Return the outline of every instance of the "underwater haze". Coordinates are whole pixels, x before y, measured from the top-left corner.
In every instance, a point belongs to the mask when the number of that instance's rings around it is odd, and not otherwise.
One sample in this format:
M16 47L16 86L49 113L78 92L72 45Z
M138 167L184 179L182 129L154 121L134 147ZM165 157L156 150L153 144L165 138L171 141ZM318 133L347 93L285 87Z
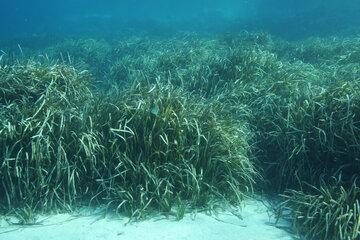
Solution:
M2 37L25 34L40 34L46 32L69 34L85 34L97 32L109 32L125 30L154 31L163 32L182 30L182 31L221 32L261 30L289 38L304 38L310 36L329 35L347 31L358 26L360 22L359 14L360 6L356 0L306 0L302 1L290 0L225 0L221 1L211 0L184 1L166 0L151 1L141 0L115 0L99 1L93 0L83 1L79 0L49 1L22 1L16 0L12 1L4 1L1 6L0 25Z

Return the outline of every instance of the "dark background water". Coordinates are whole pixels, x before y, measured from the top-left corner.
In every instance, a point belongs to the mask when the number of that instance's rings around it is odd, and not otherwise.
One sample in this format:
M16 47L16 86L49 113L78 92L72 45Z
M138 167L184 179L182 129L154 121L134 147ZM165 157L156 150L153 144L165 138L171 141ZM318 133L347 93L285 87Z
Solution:
M58 34L81 34L110 33L126 31L145 31L161 33L168 33L176 31L223 32L262 30L283 37L295 39L317 36L352 33L360 26L360 0L232 0L184 0L180 1L170 0L102 0L68 0L58 1L40 0L24 1L17 0L11 1L1 0L0 21L0 33L3 39L11 36L45 34L49 33Z

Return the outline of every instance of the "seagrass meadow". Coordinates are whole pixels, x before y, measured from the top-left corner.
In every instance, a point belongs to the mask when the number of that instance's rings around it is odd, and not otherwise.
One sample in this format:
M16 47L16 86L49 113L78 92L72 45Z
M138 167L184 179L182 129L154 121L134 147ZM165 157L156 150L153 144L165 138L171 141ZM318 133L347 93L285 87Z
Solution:
M191 33L163 36L142 35L95 38L76 37L67 39L41 38L47 47L2 44L0 62L0 215L17 217L19 224L34 224L39 213L73 211L82 206L105 206L107 211L127 215L136 220L147 218L154 212L175 216L179 220L192 209L213 209L220 204L238 205L246 198L259 194L276 195L281 201L274 210L278 217L291 222L291 231L309 240L360 240L360 186L358 180L360 169L360 37L356 35L350 37L315 38L294 42L276 38L264 32L250 33L244 32L239 34L205 35Z

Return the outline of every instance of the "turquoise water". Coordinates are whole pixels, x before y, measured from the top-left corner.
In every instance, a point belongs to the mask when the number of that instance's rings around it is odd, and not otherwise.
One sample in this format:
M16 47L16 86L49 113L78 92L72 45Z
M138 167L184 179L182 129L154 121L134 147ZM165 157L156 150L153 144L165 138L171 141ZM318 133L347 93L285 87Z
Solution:
M322 36L342 32L346 33L350 29L357 27L360 22L359 14L360 6L356 0L347 0L343 1L333 0L307 0L303 1L287 0L225 0L221 1L207 0L188 1L162 0L157 1L133 0L83 1L77 0L73 1L67 0L59 2L41 1L25 1L15 0L2 3L0 19L0 30L3 39L13 35L55 33L60 34L88 34L130 30L134 31L145 30L167 33L179 30L187 31L194 30L201 32L227 32L245 30L261 30L282 36L295 39L311 36Z

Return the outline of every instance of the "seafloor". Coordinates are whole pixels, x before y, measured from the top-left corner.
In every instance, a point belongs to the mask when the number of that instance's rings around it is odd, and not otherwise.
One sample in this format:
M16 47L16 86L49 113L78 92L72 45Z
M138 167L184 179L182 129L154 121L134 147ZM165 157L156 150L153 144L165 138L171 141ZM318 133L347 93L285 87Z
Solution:
M49 215L45 215L39 216L39 224L28 226L9 225L6 221L1 222L0 232L2 240L16 240L20 239L33 240L43 240L47 239L58 240L66 239L77 240L85 239L94 240L98 239L111 240L121 239L126 240L134 240L147 239L151 240L162 239L175 240L180 239L195 240L216 240L220 239L229 240L241 239L256 240L291 240L296 239L294 235L288 232L290 228L289 223L283 222L277 222L271 209L268 209L264 202L257 200L247 200L242 205L241 209L227 209L221 210L215 213L203 212L193 212L188 214L179 222L172 216L155 215L147 220L136 222L129 222L130 218L116 216L110 217L105 217L102 211L94 212L94 210L89 211L83 210L76 215L67 214Z
M301 235L304 239L355 240L360 238L360 192L358 181L360 165L360 38L357 34L344 37L315 38L299 41L288 41L262 32L244 33L214 34L181 33L163 36L154 34L114 34L110 36L60 36L35 35L0 41L0 70L0 217L3 222L0 239L28 239L31 235L35 239L55 239L66 236L72 239L89 239L85 236L75 237L77 231L98 238L119 239L147 237L173 239L180 237L184 239L269 239L289 239L290 233ZM107 212L120 216L126 216L133 222L124 227L124 221L97 217L73 217L83 206L94 207L105 206ZM244 200L258 194L280 199L269 211L256 202ZM233 208L246 203L240 219L226 211L216 215L213 209L224 203ZM267 220L267 213L279 221L289 221L286 230L276 222ZM151 218L154 214L171 215L178 221ZM200 211L195 220L191 219L194 213ZM203 211L214 213L208 216Z

